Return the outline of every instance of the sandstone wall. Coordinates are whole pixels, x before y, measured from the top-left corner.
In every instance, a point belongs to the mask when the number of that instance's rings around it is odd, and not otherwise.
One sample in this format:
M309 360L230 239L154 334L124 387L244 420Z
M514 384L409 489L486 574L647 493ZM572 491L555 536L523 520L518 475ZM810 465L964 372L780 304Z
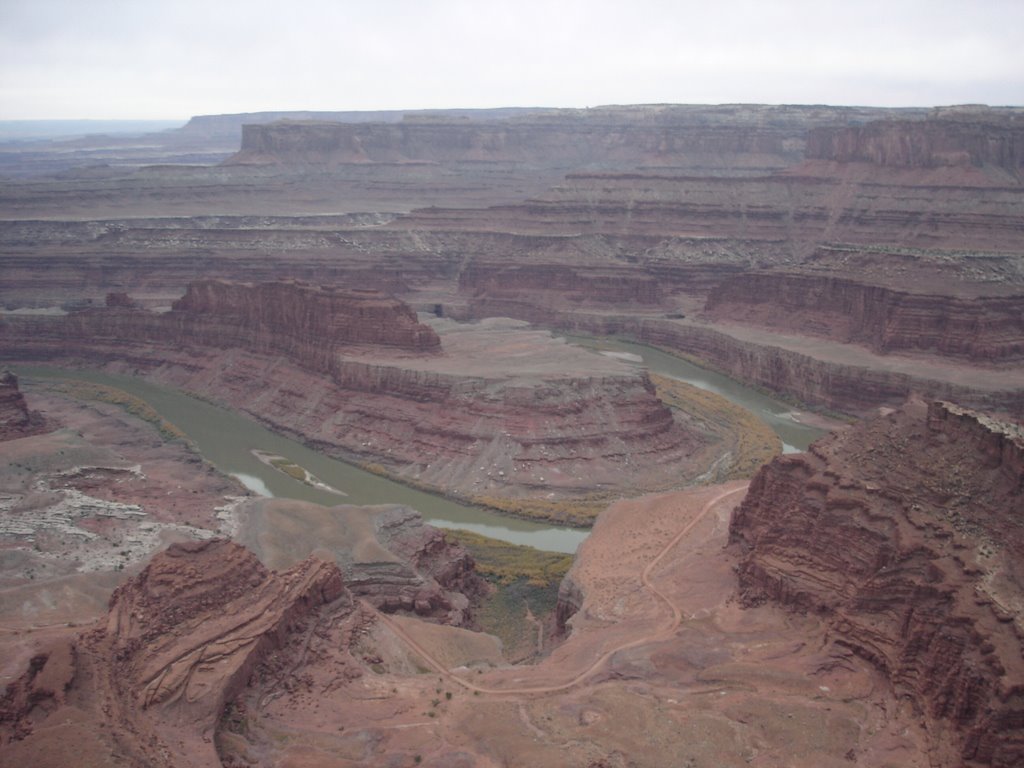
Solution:
M441 341L434 330L418 322L415 313L404 303L375 291L325 289L294 282L247 284L209 280L193 282L168 313L154 313L127 306L118 293L108 296L109 307L102 309L88 309L35 322L38 318L11 316L0 323L11 339L32 335L40 348L48 347L55 353L79 343L91 344L101 353L103 348L128 350L152 345L182 349L196 346L221 349L240 348L263 354L282 354L313 371L331 374L338 369L338 354L343 350L366 346L427 355L438 353Z
M0 441L26 436L41 431L44 427L43 419L39 413L29 411L26 401L19 388L17 377L9 371L0 371Z
M958 751L965 765L1012 766L1024 761L1024 617L1022 613L1024 534L1018 523L1024 511L1022 487L1024 432L946 403L912 402L900 411L817 441L806 454L778 458L760 471L730 525L730 540L741 552L740 589L745 603L773 600L796 611L812 611L827 617L830 641L848 647L874 664L927 719L937 743Z
M244 346L260 351L278 351L325 366L330 364L330 355L339 348L354 345L392 347L419 353L429 353L439 350L440 341L435 331L419 322L414 312L402 302L373 290L326 288L280 281L255 285L214 281L201 281L190 284L184 296L173 304L172 317L181 314L182 327L193 340L215 346Z
M5 690L0 736L5 757L23 765L60 766L76 761L89 765L178 766L185 768L218 768L221 764L215 743L228 702L271 669L281 684L293 684L287 678L332 634L353 612L353 604L336 565L311 557L286 572L268 572L248 550L224 539L178 543L155 555L143 571L114 591L105 623L78 634L70 631L33 658L29 669Z
M525 110L494 115L483 112L414 114L399 122L384 113L376 122L352 121L340 114L320 119L268 121L260 114L242 128L242 149L229 163L322 164L420 162L498 162L564 168L587 166L632 168L639 164L716 168L724 165L749 171L783 167L801 158L806 128L888 116L900 118L925 115L924 110L883 110L864 108L750 105L645 105L574 110ZM200 121L188 129L200 129Z
M920 121L873 121L861 126L812 128L808 133L806 152L807 158L851 162L866 162L881 166L909 168L932 168L942 166L992 165L1019 177L1024 164L1024 123L1016 116L1008 116L1004 119L975 120L966 114L957 119L937 118Z
M1020 389L983 389L882 369L826 361L778 347L745 342L712 327L667 319L592 312L569 312L523 299L494 300L484 298L469 301L466 312L469 317L508 316L571 332L600 335L621 335L697 359L699 363L750 385L763 388L784 398L845 413L860 414L882 405L896 406L915 393L930 397L950 399L977 407L1000 410L1024 419L1024 402Z
M1004 295L963 297L929 293L913 293L839 277L792 273L750 272L726 279L709 293L705 309L708 318L786 330L848 343L862 343L877 352L921 351L979 362L1001 363L1024 361L1024 316L1019 309L1024 303L1024 291L1003 290Z

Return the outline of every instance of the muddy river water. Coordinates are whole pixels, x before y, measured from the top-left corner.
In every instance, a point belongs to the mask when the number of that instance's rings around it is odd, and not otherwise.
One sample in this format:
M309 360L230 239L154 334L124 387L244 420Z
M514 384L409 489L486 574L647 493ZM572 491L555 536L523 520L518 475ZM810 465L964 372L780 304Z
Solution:
M824 435L826 431L798 422L794 417L794 407L777 400L721 374L707 370L687 361L648 346L618 340L564 335L566 339L577 345L615 356L628 362L647 368L653 373L686 382L718 394L750 411L773 429L783 442L784 452L791 453L806 450L810 443Z
M252 420L175 390L132 377L89 371L71 371L43 366L16 366L15 371L22 379L70 378L108 385L125 391L149 403L154 410L185 433L203 457L225 473L235 476L249 489L262 495L305 500L331 506L343 503L363 505L380 504L405 504L418 510L428 522L440 527L465 529L505 541L557 552L573 552L589 531L511 518L402 485L326 456L295 441L272 432ZM797 424L787 415L792 409L739 384L647 347L615 341L571 338L572 342L626 359L636 365L647 365L656 373L677 378L717 392L753 411L778 431L788 450L802 449L822 432ZM324 484L345 493L344 497L299 481L255 455L254 451L283 457L311 473Z

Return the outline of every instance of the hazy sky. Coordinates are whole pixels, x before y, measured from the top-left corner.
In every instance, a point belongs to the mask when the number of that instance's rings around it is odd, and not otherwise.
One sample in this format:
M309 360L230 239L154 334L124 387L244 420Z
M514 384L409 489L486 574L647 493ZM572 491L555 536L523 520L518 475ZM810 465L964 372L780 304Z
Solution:
M195 114L298 109L334 110L514 106L592 106L615 103L813 103L916 106L959 103L1024 104L1024 0L676 0L359 0L0 0L0 119L89 118L186 118Z

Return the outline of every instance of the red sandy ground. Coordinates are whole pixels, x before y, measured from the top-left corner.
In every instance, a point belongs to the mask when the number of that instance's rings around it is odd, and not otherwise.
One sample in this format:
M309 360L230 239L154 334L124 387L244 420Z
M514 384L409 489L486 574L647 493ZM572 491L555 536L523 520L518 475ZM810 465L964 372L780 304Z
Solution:
M817 622L769 608L742 610L734 603L733 557L723 549L729 516L746 487L740 483L621 501L605 512L581 550L571 575L587 596L568 640L535 666L495 667L495 649L476 634L381 616L366 610L366 625L355 635L354 656L373 659L362 676L340 685L332 663L321 662L304 669L304 683L274 697L256 689L247 695L244 733L222 735L222 755L267 765L308 766L417 765L452 766L783 766L817 768L832 766L927 766L923 732L890 696L886 684L865 665L823 644Z

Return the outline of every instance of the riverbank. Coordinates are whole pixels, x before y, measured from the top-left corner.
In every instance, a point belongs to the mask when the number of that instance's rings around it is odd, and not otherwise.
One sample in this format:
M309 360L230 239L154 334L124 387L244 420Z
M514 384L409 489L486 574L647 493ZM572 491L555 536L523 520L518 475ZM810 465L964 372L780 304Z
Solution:
M349 493L346 502L359 505L400 504L419 510L427 522L442 528L459 528L500 540L548 551L573 553L589 530L511 517L421 490L338 460L272 431L249 418L175 390L140 378L88 370L25 365L15 367L25 386L31 387L35 379L84 382L118 389L148 404L160 416L185 433L202 456L226 475L256 477L267 496L296 499L331 506L339 502L336 495L307 484L261 461L251 451L255 449L285 458L317 477L321 482Z

